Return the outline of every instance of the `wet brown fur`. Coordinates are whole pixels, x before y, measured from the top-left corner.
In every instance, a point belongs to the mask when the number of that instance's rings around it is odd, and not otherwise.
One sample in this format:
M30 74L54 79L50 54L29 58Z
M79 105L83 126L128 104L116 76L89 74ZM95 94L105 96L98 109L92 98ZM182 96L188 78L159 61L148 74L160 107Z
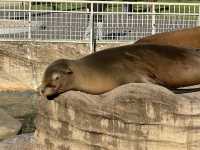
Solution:
M145 37L135 42L135 44L142 44L146 43L147 44L152 44L169 45L178 46L188 48L200 48L200 27L196 27L194 28L184 29L171 32L158 33L158 34L153 35Z
M46 96L58 94L70 90L76 90L85 92L93 94L100 94L111 90L123 84L135 82L136 83L142 83L142 82L158 84L166 87L174 89L180 87L188 86L198 84L200 83L200 54L194 49L189 49L171 46L163 45L157 45L145 44L143 45L130 45L107 49L87 56L83 58L77 60L73 60L61 59L54 62L48 66L44 74L42 85L42 94ZM55 77L59 76L59 78Z

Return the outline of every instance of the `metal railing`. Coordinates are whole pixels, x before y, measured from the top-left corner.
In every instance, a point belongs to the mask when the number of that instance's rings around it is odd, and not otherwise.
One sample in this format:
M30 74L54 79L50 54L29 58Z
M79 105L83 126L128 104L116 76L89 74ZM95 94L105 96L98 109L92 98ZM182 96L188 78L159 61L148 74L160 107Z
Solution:
M173 30L192 27L200 25L200 3L169 3L147 2L127 2L93 1L58 0L0 0L0 41L33 41L56 42L66 42L89 43L91 48L95 40L99 43L114 43L112 42L120 43L133 42L145 36L161 32L171 31Z

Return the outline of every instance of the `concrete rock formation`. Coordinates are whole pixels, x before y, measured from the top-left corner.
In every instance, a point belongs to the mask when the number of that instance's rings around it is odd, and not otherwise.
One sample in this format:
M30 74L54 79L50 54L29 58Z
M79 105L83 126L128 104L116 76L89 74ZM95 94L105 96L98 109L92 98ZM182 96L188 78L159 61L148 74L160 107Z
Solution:
M117 88L109 92L102 95L91 95L80 92L70 91L63 94L58 97L53 101L48 101L44 98L40 98L38 104L39 110L36 123L37 129L35 135L39 144L44 145L49 150L131 150L198 150L200 146L200 101L198 100L200 93L184 94L177 95L162 87L156 85L131 83Z
M46 150L45 148L41 146L36 144L36 141L33 135L34 134L21 134L23 135L18 135L18 136L7 139L0 142L0 150Z
M21 128L21 123L17 120L12 117L5 112L4 110L0 109L0 117L1 115L0 120L0 140L16 135Z

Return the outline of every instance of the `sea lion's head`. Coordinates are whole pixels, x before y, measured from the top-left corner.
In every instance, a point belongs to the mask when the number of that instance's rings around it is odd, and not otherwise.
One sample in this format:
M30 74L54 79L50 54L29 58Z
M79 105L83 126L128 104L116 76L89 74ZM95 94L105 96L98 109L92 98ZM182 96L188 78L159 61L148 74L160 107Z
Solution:
M44 73L41 88L40 86L40 91L41 95L42 95L48 98L48 99L52 99L60 94L64 92L72 89L72 84L74 79L73 72L69 65L69 60L64 59L60 59L53 62L53 63L48 66Z

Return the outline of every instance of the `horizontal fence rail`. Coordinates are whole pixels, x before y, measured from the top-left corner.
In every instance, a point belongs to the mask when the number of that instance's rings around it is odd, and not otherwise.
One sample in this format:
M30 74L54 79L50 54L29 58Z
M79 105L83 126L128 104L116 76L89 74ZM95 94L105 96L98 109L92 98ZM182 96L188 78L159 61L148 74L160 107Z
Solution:
M200 3L169 3L147 2L121 2L99 1L84 1L50 0L16 0L18 1L0 0L0 41L33 41L64 42L93 43L95 39L99 43L110 43L117 42L121 43L126 42L133 42L141 38L152 34L186 28L198 26L200 25Z

